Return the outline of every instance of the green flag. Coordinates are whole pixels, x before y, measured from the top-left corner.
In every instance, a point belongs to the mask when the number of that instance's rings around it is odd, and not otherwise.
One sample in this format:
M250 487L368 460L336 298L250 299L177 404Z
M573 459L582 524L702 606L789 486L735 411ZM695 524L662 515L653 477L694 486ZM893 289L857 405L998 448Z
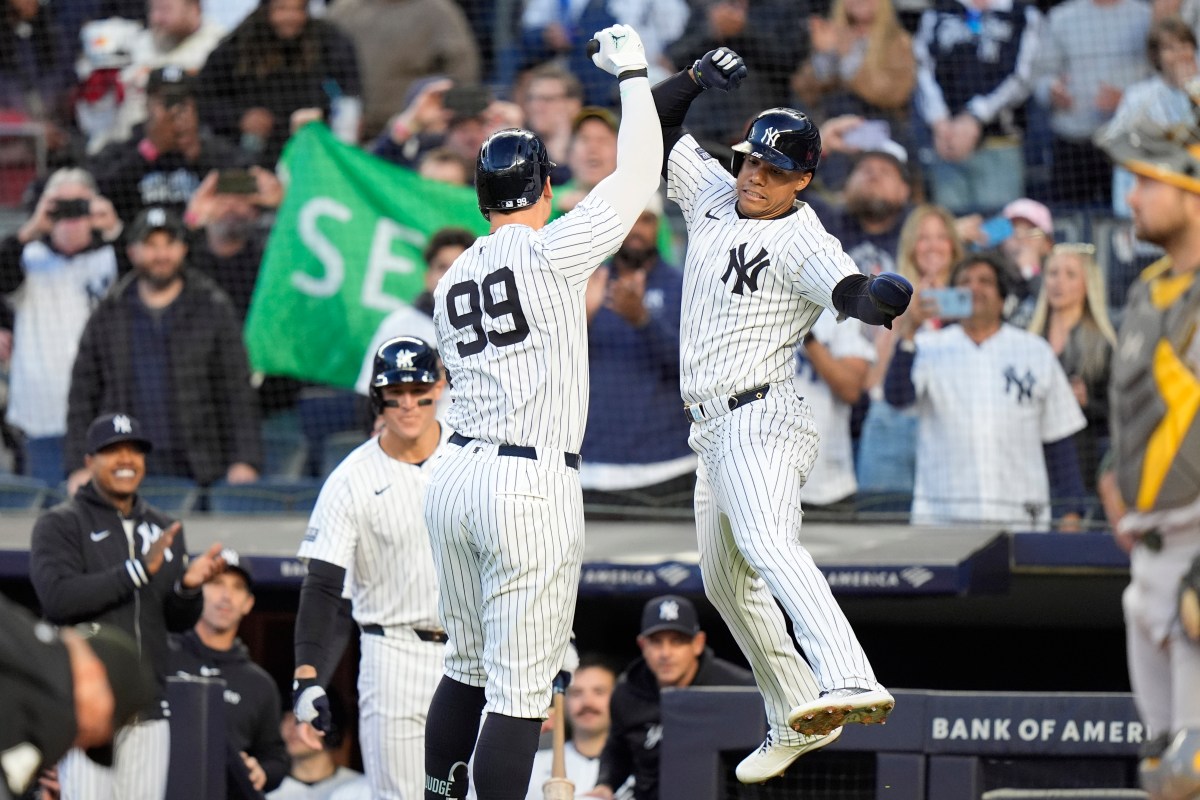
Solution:
M443 226L462 226L478 234L487 233L489 225L479 212L474 190L420 178L415 173L336 140L325 125L309 124L291 138L280 162L290 181L268 242L247 319L245 337L251 363L256 371L351 388L377 326L390 312L404 308L423 291L425 267L421 254L431 235Z

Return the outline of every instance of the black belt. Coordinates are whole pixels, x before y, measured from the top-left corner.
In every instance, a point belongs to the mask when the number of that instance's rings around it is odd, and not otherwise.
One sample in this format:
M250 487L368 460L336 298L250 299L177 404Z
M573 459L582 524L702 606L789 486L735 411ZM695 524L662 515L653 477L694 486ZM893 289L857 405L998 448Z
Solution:
M731 411L742 405L750 403L765 397L769 391L771 385L767 384L754 388L742 393L730 396L727 400L728 410ZM712 418L711 408L705 406L714 401L710 400L684 407L685 418L690 422ZM700 411L699 418L693 414L692 409L698 407Z
M537 451L535 447L500 444L497 449L498 455L525 458L532 460L537 460ZM579 471L581 462L581 455L574 453L564 452L564 463L568 467ZM450 443L463 447L467 446L474 440L457 433L452 433L449 438Z
M444 644L449 640L446 631L411 628L420 640L427 642L439 643ZM360 626L363 633L372 635L385 636L385 629L382 625L374 624L365 624Z

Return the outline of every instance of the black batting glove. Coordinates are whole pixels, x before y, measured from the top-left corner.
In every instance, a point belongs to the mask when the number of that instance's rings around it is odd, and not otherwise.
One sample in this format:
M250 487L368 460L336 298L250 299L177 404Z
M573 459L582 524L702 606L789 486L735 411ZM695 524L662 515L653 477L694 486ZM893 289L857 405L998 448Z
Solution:
M693 64L692 68L694 79L702 89L718 89L722 91L729 91L737 88L748 72L745 62L738 54L726 48L718 48L707 53Z
M332 726L331 712L328 698L325 691L315 678L299 678L293 680L293 690L294 712L298 721L310 724L314 728L323 733L328 733Z
M877 276L872 277L867 286L868 294L875 308L888 319L882 325L891 330L893 320L905 312L913 295L913 287L907 279L895 273L884 272Z

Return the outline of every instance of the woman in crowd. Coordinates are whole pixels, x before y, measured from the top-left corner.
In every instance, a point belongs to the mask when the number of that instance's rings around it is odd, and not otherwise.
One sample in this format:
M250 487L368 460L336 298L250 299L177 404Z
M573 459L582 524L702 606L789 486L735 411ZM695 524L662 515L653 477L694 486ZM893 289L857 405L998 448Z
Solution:
M1094 492L1098 465L1108 438L1108 387L1111 356L1117 336L1108 317L1104 278L1095 259L1093 244L1055 244L1045 265L1043 283L1028 330L1046 338L1059 359L1087 420L1087 427L1076 435L1076 445L1084 481L1089 492Z
M883 397L882 383L894 351L895 337L891 329L879 328L876 333L877 359L868 374L867 383L871 398L870 407L863 425L857 462L857 476L860 492L888 492L907 493L912 491L915 474L916 418L914 411L894 409ZM937 205L925 204L912 209L901 230L897 256L898 271L919 290L915 300L922 303L932 303L930 297L921 298L921 291L947 287L951 267L964 256L965 250L956 230L954 217L947 211ZM934 313L926 325L936 327L943 323Z

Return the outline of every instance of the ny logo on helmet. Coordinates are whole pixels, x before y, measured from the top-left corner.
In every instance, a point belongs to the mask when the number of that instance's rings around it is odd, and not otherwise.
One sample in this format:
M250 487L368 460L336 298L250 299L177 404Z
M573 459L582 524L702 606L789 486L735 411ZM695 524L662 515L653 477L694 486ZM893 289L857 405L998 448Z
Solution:
M396 362L395 369L414 369L414 359L416 354L412 351L405 350L401 350L396 352L395 358Z
M763 142L770 147L775 147L778 138L782 132L782 131L774 127L768 127L763 134Z
M132 426L130 418L127 415L119 414L114 416L112 421L113 427L115 433L128 434L132 432Z

